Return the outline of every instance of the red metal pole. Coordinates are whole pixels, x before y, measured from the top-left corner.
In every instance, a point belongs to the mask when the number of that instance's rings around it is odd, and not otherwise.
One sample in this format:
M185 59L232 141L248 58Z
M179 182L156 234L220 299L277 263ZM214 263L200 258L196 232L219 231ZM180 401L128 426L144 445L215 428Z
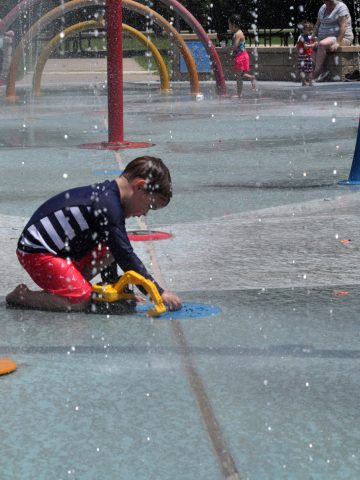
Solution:
M133 142L124 140L123 105L123 62L122 39L122 0L106 0L106 16L107 38L107 69L108 91L108 142L93 143L81 145L81 148L116 150L128 148L146 148L154 145L147 142Z
M123 107L123 69L122 36L122 0L107 0L106 5L107 41L107 68L108 90L108 139L109 143L120 143L124 142Z

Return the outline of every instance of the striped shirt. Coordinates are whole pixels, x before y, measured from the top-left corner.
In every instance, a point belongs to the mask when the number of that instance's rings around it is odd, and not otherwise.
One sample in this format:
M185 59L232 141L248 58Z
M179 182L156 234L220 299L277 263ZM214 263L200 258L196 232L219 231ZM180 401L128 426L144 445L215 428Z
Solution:
M124 216L119 189L116 182L108 180L102 183L71 189L52 197L38 208L25 226L18 243L18 250L29 253L50 253L54 255L78 261L91 251L103 244L107 245L115 260L123 271L134 270L145 277L154 281L141 261L134 252L127 235ZM164 291L156 284L161 294Z

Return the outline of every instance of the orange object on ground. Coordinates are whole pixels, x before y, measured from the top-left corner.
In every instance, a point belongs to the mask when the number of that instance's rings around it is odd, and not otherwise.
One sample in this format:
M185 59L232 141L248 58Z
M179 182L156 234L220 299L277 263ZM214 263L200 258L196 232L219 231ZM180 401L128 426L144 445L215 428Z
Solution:
M0 358L0 376L3 375L8 374L16 370L17 366L15 362L12 360L8 358Z

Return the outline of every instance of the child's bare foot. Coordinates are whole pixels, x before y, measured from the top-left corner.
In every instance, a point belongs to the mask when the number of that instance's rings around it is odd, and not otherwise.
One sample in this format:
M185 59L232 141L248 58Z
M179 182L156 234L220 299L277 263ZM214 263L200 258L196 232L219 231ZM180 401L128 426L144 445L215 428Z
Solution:
M89 302L87 301L80 302L75 304L71 304L68 298L40 290L38 291L31 290L24 284L20 284L11 292L6 297L6 303L10 306L21 308L36 309L36 310L68 312L73 311L85 311Z
M253 90L256 90L257 88L256 83L256 79L255 75L252 75L251 80L251 85Z
M29 291L29 288L24 284L19 284L15 289L6 296L6 303L8 303L14 305L22 305L25 298Z

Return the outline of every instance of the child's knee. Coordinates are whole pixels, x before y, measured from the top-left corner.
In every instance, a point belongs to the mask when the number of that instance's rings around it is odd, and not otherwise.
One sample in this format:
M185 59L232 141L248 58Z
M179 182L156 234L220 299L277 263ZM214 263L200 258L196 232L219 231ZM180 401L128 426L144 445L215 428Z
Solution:
M90 300L93 292L93 289L90 283L87 284L80 288L74 289L69 292L65 295L68 299L71 304L77 304L86 302Z

